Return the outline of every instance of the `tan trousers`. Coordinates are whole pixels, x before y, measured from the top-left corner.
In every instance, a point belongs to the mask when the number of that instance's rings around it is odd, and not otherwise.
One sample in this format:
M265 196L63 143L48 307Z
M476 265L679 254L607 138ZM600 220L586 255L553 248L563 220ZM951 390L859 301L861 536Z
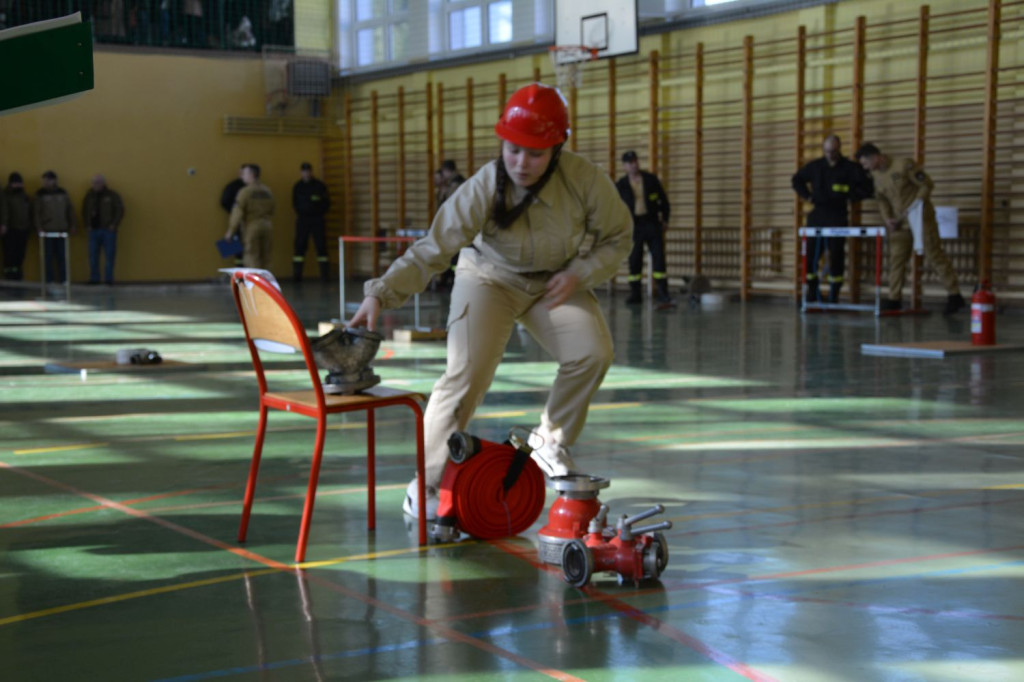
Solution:
M271 248L272 224L268 221L259 220L248 223L243 228L243 263L245 267L269 269L271 260Z
M471 249L464 249L459 259L449 314L446 371L434 386L425 414L426 485L436 487L440 483L448 455L447 440L453 432L465 429L490 386L516 322L520 323L528 332L557 362L559 367L536 433L547 441L569 447L576 441L585 423L591 398L599 387L613 359L611 336L594 294L588 290L579 290L564 304L548 311L543 295L549 274L519 275L496 268Z
M923 217L922 236L925 260L938 273L949 295L959 293L958 279L954 268L942 248L934 213L934 208L926 204ZM905 224L901 229L889 233L889 298L893 300L901 300L903 287L906 279L907 265L913 253L913 234Z

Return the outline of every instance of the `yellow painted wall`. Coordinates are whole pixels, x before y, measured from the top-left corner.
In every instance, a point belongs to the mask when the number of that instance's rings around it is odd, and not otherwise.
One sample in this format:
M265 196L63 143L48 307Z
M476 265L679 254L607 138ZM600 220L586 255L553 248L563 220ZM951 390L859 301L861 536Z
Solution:
M212 242L224 235L227 217L217 203L223 186L236 176L240 163L257 162L279 203L275 224L273 270L289 276L294 225L289 193L304 159L319 165L320 143L314 138L226 135L221 131L224 114L262 116L264 108L262 61L258 58L125 53L96 51L95 58L96 89L71 102L0 118L0 182L5 183L9 171L21 171L32 194L41 186L41 173L52 168L79 210L91 176L100 171L124 199L126 214L118 242L115 279L121 281L192 281L210 279L229 262L219 259ZM72 275L74 282L88 279L87 242L82 229L72 242ZM26 260L26 278L38 278L38 250L33 241Z

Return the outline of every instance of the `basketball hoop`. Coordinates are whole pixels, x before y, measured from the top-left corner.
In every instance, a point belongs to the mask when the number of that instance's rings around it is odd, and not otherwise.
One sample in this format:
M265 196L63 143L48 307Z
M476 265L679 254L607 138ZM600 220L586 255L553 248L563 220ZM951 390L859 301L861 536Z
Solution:
M579 45L555 45L549 47L549 53L559 89L580 88L583 82L583 72L586 62L596 60L598 56L598 49Z

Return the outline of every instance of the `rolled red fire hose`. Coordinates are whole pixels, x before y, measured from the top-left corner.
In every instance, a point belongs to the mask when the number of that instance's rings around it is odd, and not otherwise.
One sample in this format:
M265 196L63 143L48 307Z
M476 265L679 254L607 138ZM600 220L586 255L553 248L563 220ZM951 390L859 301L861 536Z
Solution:
M544 475L534 461L527 457L521 471L506 493L505 488L506 475L516 463L517 455L520 459L525 456L510 445L479 441L482 447L480 451L459 464L449 463L449 469L456 468L457 475L447 481L451 486L451 501L459 529L471 536L485 540L515 536L529 528L540 517L545 501Z

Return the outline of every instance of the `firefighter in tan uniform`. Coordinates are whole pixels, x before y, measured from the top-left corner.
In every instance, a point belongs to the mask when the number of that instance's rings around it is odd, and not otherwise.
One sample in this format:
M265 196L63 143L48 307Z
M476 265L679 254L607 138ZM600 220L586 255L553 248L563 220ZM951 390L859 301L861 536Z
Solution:
M913 252L913 236L907 220L908 213L916 200L922 201L922 237L926 261L937 271L948 293L944 314L952 314L965 307L965 302L960 292L957 276L952 265L941 246L934 208L930 196L935 183L912 158L895 161L883 153L874 144L866 143L858 150L856 157L866 171L871 173L874 185L875 197L887 231L890 251L889 298L882 301L882 310L898 310L902 308L901 296L906 276L907 264Z
M246 185L238 193L230 215L228 229L225 235L225 240L230 240L238 230L242 227L243 249L243 263L245 267L268 269L270 265L272 224L275 204L271 190L260 181L260 167L255 164L246 164L242 171L242 179Z
M563 476L575 470L569 451L583 428L591 400L614 357L610 333L592 289L612 277L631 248L632 219L610 179L598 166L562 148L570 132L566 104L556 89L535 83L514 92L494 130L503 141L500 157L485 165L440 207L427 236L419 240L379 278L365 283L365 300L348 325L375 328L382 308L397 308L410 296L425 289L433 275L447 268L453 254L460 254L449 307L447 369L433 389L425 414L427 518L436 515L437 491L447 459L446 441L454 431L464 430L486 394L516 323L520 323L560 365L539 424L530 439L534 458L548 476ZM403 508L413 517L418 512L415 479L410 485ZM590 242L589 252L581 253L582 242Z

